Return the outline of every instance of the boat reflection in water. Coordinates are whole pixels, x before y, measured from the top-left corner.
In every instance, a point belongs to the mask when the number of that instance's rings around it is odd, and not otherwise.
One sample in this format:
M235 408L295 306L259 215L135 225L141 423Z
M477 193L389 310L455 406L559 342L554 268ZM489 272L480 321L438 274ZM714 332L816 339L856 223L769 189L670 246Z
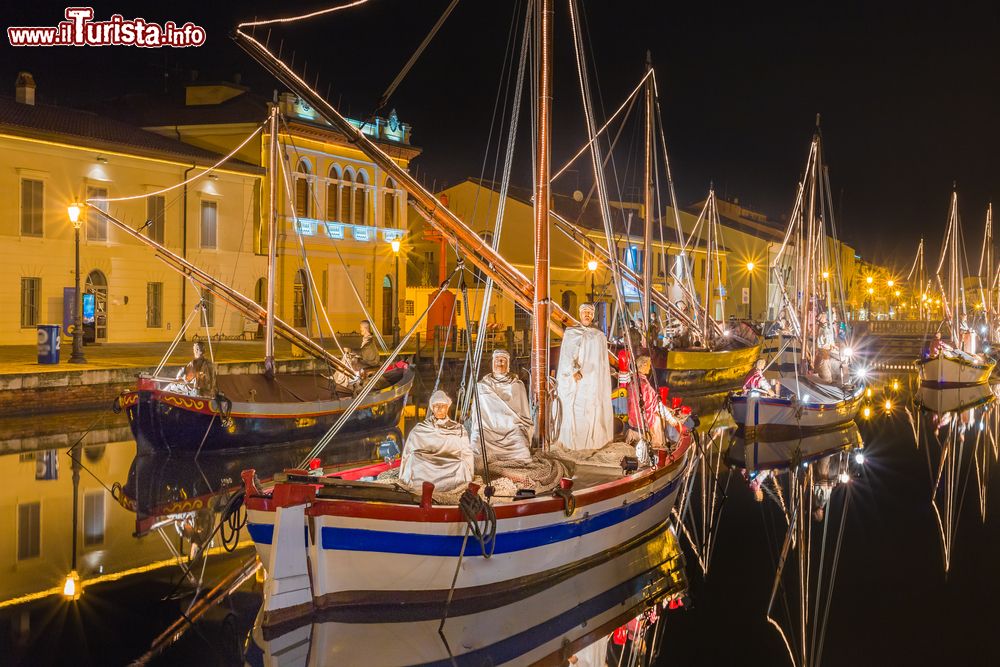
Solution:
M316 444L310 440L282 445L249 449L223 454L206 454L196 457L190 454L140 453L134 459L125 483L114 487L116 499L124 507L136 513L136 534L140 536L169 524L206 527L214 527L214 518L241 489L240 471L248 466L254 467L263 481L269 480L274 473L297 466ZM326 451L320 463L327 466L349 463L380 461L387 456L396 456L402 447L398 430L393 428L359 435L339 442L337 447Z
M254 645L247 654L247 664L275 667L368 664L384 666L415 665L444 665L565 664L573 656L577 665L604 665L609 654L616 665L622 652L633 658L629 665L653 664L665 618L663 608L682 607L687 585L683 570L684 560L673 532L667 529L650 540L599 565L569 577L544 590L511 603L464 615L447 615L443 606L438 618L404 622L379 622L383 617L347 622L325 620L320 613L316 622L284 631L263 630L259 622L253 633ZM649 553L657 553L659 565L647 570Z
M863 445L856 423L852 422L842 429L790 439L773 441L747 440L738 435L730 447L727 460L740 469L758 502L766 502L765 522L785 526L784 538L777 546L779 557L765 618L779 632L793 666L802 667L821 664L831 602L838 569L846 518L851 500L853 481L863 477L864 462ZM784 622L775 617L781 609Z
M971 486L977 490L980 519L985 522L986 515L988 478L991 466L998 460L997 438L1000 414L997 409L996 388L986 384L973 386L938 389L921 386L916 398L919 408L911 413L911 424L918 448L926 450L931 486L931 500L941 541L944 571L950 570L953 547L966 494Z

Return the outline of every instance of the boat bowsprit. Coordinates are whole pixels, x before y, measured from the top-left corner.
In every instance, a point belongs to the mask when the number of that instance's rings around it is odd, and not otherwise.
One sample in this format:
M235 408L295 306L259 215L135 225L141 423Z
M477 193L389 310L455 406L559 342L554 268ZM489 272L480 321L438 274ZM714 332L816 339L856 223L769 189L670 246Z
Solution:
M422 496L415 495L397 486L362 481L398 464L398 460L318 478L296 470L276 477L276 484L268 494L260 489L252 471L244 471L249 530L268 575L264 588L263 623L267 628L300 620L322 610L326 619L355 620L375 614L386 620L439 619L447 601L450 615L468 614L520 599L647 543L666 529L683 476L692 435L685 433L675 451L657 450L655 465L630 471L580 466L555 494L500 502L470 512L465 501L457 505L433 505L433 486L425 482ZM661 555L653 548L639 549L647 569L655 567ZM495 534L481 541L475 536L495 516Z
M135 389L122 395L118 401L127 414L132 431L140 451L200 450L205 451L252 447L318 439L341 417L355 397L321 375L283 375L270 379L262 375L220 375L217 379L217 392L214 397L189 395L170 391L170 385L175 381L145 376L140 378ZM414 377L412 368L391 370L350 416L339 433L348 435L397 427Z

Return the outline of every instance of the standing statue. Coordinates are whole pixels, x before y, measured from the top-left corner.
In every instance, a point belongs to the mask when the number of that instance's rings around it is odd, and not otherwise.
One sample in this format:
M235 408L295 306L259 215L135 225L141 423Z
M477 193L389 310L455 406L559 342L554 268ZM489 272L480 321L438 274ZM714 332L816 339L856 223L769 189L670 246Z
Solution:
M593 326L595 308L592 303L584 303L579 308L580 325L570 327L565 330L560 350L556 382L561 418L558 427L557 441L565 448L576 450L600 448L613 440L614 432L611 398L611 378L608 356L607 339L602 331Z

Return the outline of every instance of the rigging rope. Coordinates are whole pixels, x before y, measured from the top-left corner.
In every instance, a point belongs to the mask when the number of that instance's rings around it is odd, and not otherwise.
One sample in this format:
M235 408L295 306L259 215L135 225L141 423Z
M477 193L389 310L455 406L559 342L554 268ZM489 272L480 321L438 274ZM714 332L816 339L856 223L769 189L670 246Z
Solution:
M140 199L145 199L163 194L192 183L216 170L223 164L229 160L253 139L258 134L263 130L265 122L260 125L245 139L233 150L210 167L199 173L185 180L171 186L154 191L146 193L135 195L116 197L95 197L86 199L87 203L100 203L119 202Z
M373 373L368 381L345 410L341 416L321 438L310 452L302 461L299 467L306 468L309 461L319 455L341 430L354 411L369 394L375 386L382 378L386 370L403 348L420 325L454 276L465 267L459 262L452 274L442 283L440 288L434 297L393 351L389 354L380 367Z

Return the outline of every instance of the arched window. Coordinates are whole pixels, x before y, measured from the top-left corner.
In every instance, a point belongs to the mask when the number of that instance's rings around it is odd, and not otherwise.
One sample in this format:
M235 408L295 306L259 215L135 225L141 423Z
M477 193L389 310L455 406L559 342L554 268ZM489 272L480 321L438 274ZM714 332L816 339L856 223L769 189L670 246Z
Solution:
M577 309L577 296L575 292L571 290L567 290L562 293L561 302L562 308L568 313L576 313Z
M309 163L304 159L299 161L296 171L295 184L295 213L298 218L311 218L310 185L308 178L311 172Z
M266 277L261 277L256 282L254 292L254 299L257 304L264 307L267 296L267 281Z
M351 222L353 219L351 213L352 191L354 179L353 173L349 170L345 170L344 172L340 190L340 205L339 210L341 222Z
M293 287L293 326L308 329L308 318L310 305L308 277L304 269L300 269L296 272Z
M340 205L341 176L339 166L333 165L330 170L328 175L326 209L326 219L329 221L342 221Z
M387 179L385 186L384 197L383 226L389 228L394 228L398 227L397 220L398 211L397 210L397 198L395 189L396 185L391 179Z
M354 191L353 211L353 223L357 225L367 225L368 223L366 179L364 173L359 171L357 175Z

